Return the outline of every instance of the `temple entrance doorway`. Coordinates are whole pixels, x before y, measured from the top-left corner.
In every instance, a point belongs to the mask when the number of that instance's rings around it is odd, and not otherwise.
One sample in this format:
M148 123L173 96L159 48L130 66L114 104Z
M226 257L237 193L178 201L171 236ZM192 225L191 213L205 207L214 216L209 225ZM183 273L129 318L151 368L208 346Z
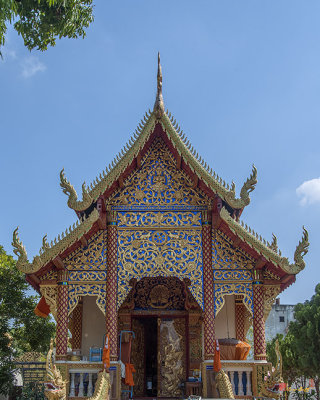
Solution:
M170 398L181 397L182 393L182 386L186 379L187 367L187 318L184 316L146 315L142 316L132 316L132 329L135 333L135 339L132 344L132 362L136 368L134 392L135 397L163 397Z
M157 350L158 336L157 317L134 317L132 320L132 328L135 333L135 338L132 349L132 361L136 369L135 378L135 383L134 392L135 396L148 397L157 397L158 363Z
M131 350L131 362L135 367L133 393L135 398L182 398L184 390L184 385L190 373L192 374L194 370L199 370L202 357L201 352L201 324L200 319L203 312L193 297L188 287L189 283L187 279L182 281L174 277L147 277L140 280L132 280L130 284L132 288L119 309L119 331L134 331Z

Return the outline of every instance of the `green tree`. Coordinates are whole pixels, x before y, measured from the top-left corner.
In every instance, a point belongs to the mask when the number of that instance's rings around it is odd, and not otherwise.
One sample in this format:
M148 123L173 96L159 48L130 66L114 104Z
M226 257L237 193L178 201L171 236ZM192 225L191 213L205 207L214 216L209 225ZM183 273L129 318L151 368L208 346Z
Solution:
M296 348L295 344L296 338L292 333L288 332L289 333L285 336L278 334L271 342L267 343L267 355L268 361L275 365L276 365L275 343L277 339L279 343L279 347L282 357L282 375L283 379L286 384L287 388L297 387L299 388L301 387L306 388L306 378L304 374L297 362L298 355L296 352ZM302 391L297 393L299 399L306 399L306 392ZM282 398L287 399L289 395L290 391L285 391Z
M23 387L21 395L19 396L17 400L45 400L46 398L44 392L44 385L36 382L31 382Z
M310 378L314 380L316 392L316 398L320 400L319 391L320 365L320 283L315 288L315 295L308 301L295 305L294 314L295 321L291 322L286 336L279 335L267 344L267 348L268 360L275 363L275 356L274 347L276 339L278 339L283 362L283 378L289 387L294 386L305 389ZM299 399L307 399L311 395L302 390L295 392L295 397Z
M14 28L23 39L25 45L29 50L36 49L43 51L47 50L48 46L55 46L57 37L60 39L64 37L72 38L85 37L86 31L93 19L93 9L92 0L0 0L0 47L4 45L8 25L13 24Z
M25 280L24 275L16 269L15 262L11 256L7 255L2 246L0 246L0 393L7 393L12 385L14 364L14 358L26 351L34 351L46 353L49 347L50 339L54 334L55 330L55 324L48 319L38 318L34 313L34 309L40 299L36 296L30 296L28 292L29 287Z
M298 356L296 361L299 368L304 372L305 376L314 380L318 400L320 399L319 387L320 373L320 284L318 284L315 289L315 293L310 300L296 305L294 315L295 321L290 324L289 331L295 338L293 347Z

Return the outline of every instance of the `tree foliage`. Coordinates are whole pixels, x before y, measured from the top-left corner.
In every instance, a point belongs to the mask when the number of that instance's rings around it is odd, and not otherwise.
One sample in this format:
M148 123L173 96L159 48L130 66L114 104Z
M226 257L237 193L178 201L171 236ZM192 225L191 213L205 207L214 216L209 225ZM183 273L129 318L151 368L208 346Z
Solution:
M320 368L320 283L315 287L315 293L310 300L297 304L294 310L294 321L290 323L287 336L277 335L272 342L267 344L268 359L272 362L275 360L274 343L278 338L283 361L283 377L289 386L295 385L304 389L308 379L313 379L315 383L316 395L317 399L320 400L319 390ZM308 397L307 393L303 391L294 393L297 398L304 399Z
M21 395L19 396L17 400L45 400L46 398L44 392L44 385L41 383L36 382L32 382L28 384L23 386Z
M47 50L48 46L55 46L57 37L60 39L64 37L72 38L85 37L86 31L93 19L93 9L92 0L0 0L0 47L4 45L7 29L9 24L13 24L14 28L23 39L25 45L29 50L36 49L43 51Z
M14 365L14 358L20 355L24 352L33 351L45 353L49 350L50 338L54 335L55 329L55 324L48 319L43 319L38 317L34 314L34 310L39 300L38 296L32 296L28 293L29 287L25 280L24 275L16 269L14 259L6 253L0 245L0 393L7 393L12 385Z

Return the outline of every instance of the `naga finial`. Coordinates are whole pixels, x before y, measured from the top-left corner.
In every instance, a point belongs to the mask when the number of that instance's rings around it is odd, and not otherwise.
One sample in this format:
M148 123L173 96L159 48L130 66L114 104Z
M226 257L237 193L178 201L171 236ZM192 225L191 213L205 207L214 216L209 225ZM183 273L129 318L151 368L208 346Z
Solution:
M303 258L308 252L309 246L309 241L308 232L303 225L303 235L296 248L294 255L295 266L299 268L299 272L300 271L305 268L305 262Z
M250 193L255 189L255 185L257 184L257 170L255 166L256 165L253 165L252 170L252 172L250 176L246 181L242 187L241 191L240 192L240 197L244 203L248 205L250 203L250 199L249 194Z
M93 200L90 195L86 187L85 183L83 183L82 188L82 201L78 201L78 197L76 191L73 186L67 179L65 176L64 172L64 168L63 168L60 173L60 185L63 190L63 193L67 195L68 197L68 201L67 203L70 208L75 210L76 211L82 211L86 209L91 205Z
M160 62L160 54L158 51L158 63L157 82L157 93L153 111L154 111L158 119L162 117L165 112L163 97L162 92L162 70Z
M235 209L242 209L250 203L250 199L249 195L255 188L257 181L257 168L253 165L251 174L250 176L243 185L240 192L240 197L236 199L235 192L235 184L236 183L232 182L231 187L224 196L225 199L228 204ZM218 175L213 178L220 183Z
M18 236L18 227L14 230L13 235L13 239L12 244L14 253L18 258L16 265L17 269L24 273L28 274L33 273L39 270L41 261L40 256L38 256L34 257L33 262L29 263L26 250L25 247L21 241Z
M308 252L309 247L309 243L308 232L303 225L303 235L296 248L294 255L294 262L293 264L289 264L288 258L283 257L282 261L280 264L280 266L286 273L291 274L296 274L298 273L305 268L305 262L303 258Z
M14 254L18 257L17 267L19 262L20 265L21 264L29 264L29 263L26 250L25 247L19 238L18 233L18 226L13 232L13 239L12 243L13 249Z

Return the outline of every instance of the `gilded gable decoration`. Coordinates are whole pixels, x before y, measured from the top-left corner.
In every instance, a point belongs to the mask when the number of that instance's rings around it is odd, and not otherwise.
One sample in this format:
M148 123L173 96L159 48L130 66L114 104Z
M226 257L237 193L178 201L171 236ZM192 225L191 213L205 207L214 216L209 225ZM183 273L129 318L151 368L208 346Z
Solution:
M49 270L49 271L39 277L40 281L51 280L57 280L57 275L58 275L56 270Z
M212 233L212 248L213 268L214 288L215 310L215 315L217 315L224 305L226 295L242 295L244 304L252 316L253 311L253 302L252 298L253 294L252 289L252 271L254 264L254 259L238 247L234 247L232 242L225 234L218 230L214 229Z
M125 187L111 199L107 201L119 209L119 206L132 207L151 207L164 208L170 206L181 207L194 206L206 207L209 201L208 197L198 191L192 188L193 183L187 175L181 170L177 170L176 163L174 158L164 143L162 139L157 139L153 144L144 158L141 168L133 173L125 182Z
M100 310L105 314L106 300L105 301L106 294L105 283L107 275L105 239L105 231L100 231L94 235L88 245L77 250L66 258L65 263L66 267L69 271L68 278L68 287L69 305L68 314L70 315L78 303L79 299L83 296L97 296L96 302Z
M254 265L254 259L246 253L239 247L234 248L231 240L224 234L218 230L213 230L212 237L213 246L212 248L213 266L214 270L221 269L246 269L251 270Z
M151 218L152 224L155 220L154 217L158 218L157 227L152 225L148 229L143 225L150 220L150 212L139 213L131 218L127 213L119 213L118 221L121 227L118 228L118 309L125 299L129 291L129 281L133 278L154 277L176 277L180 279L189 278L191 282L189 288L199 305L203 308L202 269L201 220L201 212L196 211L192 212L179 213L169 212L161 219L157 217L157 213ZM129 226L123 227L124 216L128 217ZM141 224L137 228L130 223ZM166 224L173 224L171 227Z
M232 270L215 270L214 273L214 280L217 281L239 281L237 280L246 281L252 281L252 276L250 271Z
M90 282L105 281L106 279L106 275L107 275L106 271L70 271L69 276L69 281L78 282L85 282L83 281Z
M120 229L124 227L130 228L131 227L153 228L157 228L161 227L164 228L183 227L187 225L191 227L201 227L201 214L196 211L160 211L140 212L118 211L118 228Z
M106 270L106 261L104 232L100 231L94 235L88 244L88 246L79 248L65 259L65 264L68 270L75 270L79 271L92 270Z

